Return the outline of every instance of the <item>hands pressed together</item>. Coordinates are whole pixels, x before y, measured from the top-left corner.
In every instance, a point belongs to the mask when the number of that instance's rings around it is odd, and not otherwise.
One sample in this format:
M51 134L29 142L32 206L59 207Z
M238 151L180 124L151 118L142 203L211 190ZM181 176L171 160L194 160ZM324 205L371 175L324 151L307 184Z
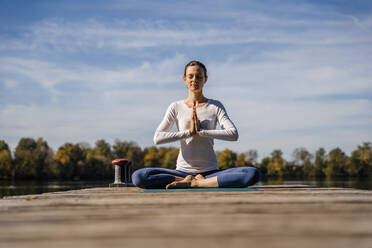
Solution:
M192 112L192 116L190 122L190 126L189 128L191 135L199 134L200 128L200 122L197 116L196 109L197 104L198 106L198 102L193 102Z

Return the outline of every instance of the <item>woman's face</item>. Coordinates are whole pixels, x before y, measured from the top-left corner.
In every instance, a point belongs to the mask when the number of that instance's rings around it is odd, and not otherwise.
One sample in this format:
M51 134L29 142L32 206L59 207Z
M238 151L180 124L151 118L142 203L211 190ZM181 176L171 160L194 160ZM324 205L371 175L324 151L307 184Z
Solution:
M203 69L197 65L193 65L195 66L188 66L186 70L186 75L184 76L184 80L189 90L196 92L201 91L202 91L202 89L207 80L207 78L204 73Z

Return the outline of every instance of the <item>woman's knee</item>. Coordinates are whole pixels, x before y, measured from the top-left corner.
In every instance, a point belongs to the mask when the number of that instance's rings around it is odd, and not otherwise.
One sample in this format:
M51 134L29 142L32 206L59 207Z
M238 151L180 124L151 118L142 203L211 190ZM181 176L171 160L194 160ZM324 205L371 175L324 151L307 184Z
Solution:
M242 172L244 172L241 179L242 186L245 187L250 186L255 184L260 180L261 174L259 170L257 168L253 167L242 167Z
M240 167L238 168L234 168L231 170L227 171L227 170L217 176L218 184L219 182L219 187L227 187L225 188L233 187L231 188L240 187L245 187L253 185L259 181L260 179L260 173L258 169L253 167Z
M146 168L141 168L143 169L139 169L133 172L132 177L132 181L134 185L141 188L145 188L147 179L147 174Z
M252 184L254 184L260 181L261 177L261 173L257 168L253 167L248 167L251 168L252 173L251 171L252 175L253 173L252 180Z

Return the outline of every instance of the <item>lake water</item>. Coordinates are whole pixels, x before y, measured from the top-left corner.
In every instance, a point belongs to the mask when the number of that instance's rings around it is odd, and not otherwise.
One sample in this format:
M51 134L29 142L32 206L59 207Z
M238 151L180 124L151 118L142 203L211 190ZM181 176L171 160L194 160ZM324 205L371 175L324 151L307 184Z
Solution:
M332 187L351 188L368 190L372 190L372 180L367 178L360 179L352 178L348 179L342 178L338 179L334 179L312 180L301 180L295 179L291 180L275 179L270 179L259 182L259 184L272 185L277 185L286 184L284 185L298 184L309 185L325 187Z
M49 192L64 191L68 190L88 188L97 187L108 187L114 180L108 180L106 181L41 181L18 181L14 182L8 181L0 181L0 198L7 196L17 195L38 194ZM298 180L268 179L268 180L259 181L258 185L286 185L301 184L318 186L327 187L335 187L352 188L361 189L372 190L372 180L364 179L363 180L351 179L313 180Z
M62 191L78 189L97 187L108 187L113 180L107 181L17 181L13 182L9 181L0 181L0 198L7 196L17 195L40 194L50 192Z

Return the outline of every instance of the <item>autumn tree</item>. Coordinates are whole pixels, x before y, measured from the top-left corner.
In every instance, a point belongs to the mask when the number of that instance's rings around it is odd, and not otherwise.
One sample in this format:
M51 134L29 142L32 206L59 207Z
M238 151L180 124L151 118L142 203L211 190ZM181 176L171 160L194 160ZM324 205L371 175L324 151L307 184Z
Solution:
M179 148L169 147L148 147L143 150L134 142L116 140L113 146L104 140L98 140L93 148L87 143L80 143L76 144L66 143L60 147L55 155L46 141L41 138L36 139L30 138L21 138L18 143L14 152L14 160L12 160L12 154L6 142L0 139L0 179L42 179L59 177L63 179L97 179L112 178L114 171L111 161L116 158L126 158L133 161L132 170L142 167L159 167L175 169L179 152ZM293 161L288 162L283 159L283 154L281 150L274 150L269 157L262 158L261 164L257 162L258 155L256 150L251 150L238 154L228 149L221 152L216 152L219 168L224 169L240 166L254 166L259 168L263 176L280 178L284 176L307 177L315 177L320 178L324 176L331 177L351 176L355 177L372 176L372 142L365 142L354 150L349 158L340 148L333 149L327 154L324 148L319 148L314 155L304 148L296 148L293 153Z
M158 152L157 156L159 161L159 165L157 165L162 167L164 163L165 157L167 153L170 149L171 148L164 147L160 147L159 149L158 147Z
M247 154L248 153L242 152L244 153L239 153L237 156L236 162L236 166L239 167L248 166L248 161L246 160Z
M159 157L158 150L155 146L150 146L152 147L145 148L144 151L144 156L143 163L144 167L160 167L160 161Z
M165 155L164 158L162 165L163 168L174 169L176 169L176 165L179 152L179 149L177 148L168 148L168 150Z
M225 151L219 152L218 151L217 156L218 164L220 169L226 169L230 168L235 167L236 162L237 158L237 154L232 151L228 149L223 150Z
M12 158L10 150L8 145L5 141L1 140L0 141L0 179L11 179L13 175L12 160Z
M78 144L66 143L60 147L55 155L55 159L58 163L59 175L62 179L67 179L71 180L71 179L75 180L80 179L80 168L84 166L86 156L82 148Z
M256 150L248 150L247 152L239 153L237 156L236 161L236 165L237 167L248 166L258 166L257 163L258 154Z
M271 154L271 160L267 167L267 175L270 176L279 176L279 177L283 176L285 167L285 161L282 157L282 151L278 149L279 150L274 150Z

